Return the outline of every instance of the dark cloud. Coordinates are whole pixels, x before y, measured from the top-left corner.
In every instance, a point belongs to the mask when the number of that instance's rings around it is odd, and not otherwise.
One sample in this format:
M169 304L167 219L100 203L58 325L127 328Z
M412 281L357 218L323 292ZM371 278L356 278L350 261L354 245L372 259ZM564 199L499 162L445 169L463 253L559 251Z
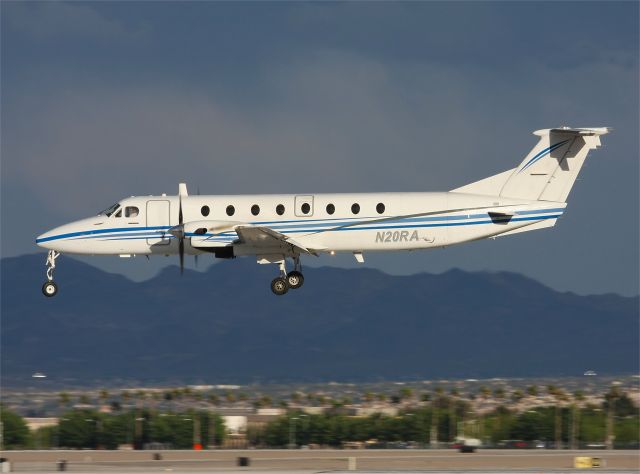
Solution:
M552 4L386 4L225 4L195 3L83 3L3 5L2 103L2 249L5 256L33 250L33 236L47 227L91 213L128 194L174 193L180 180L209 193L447 190L515 166L536 142L530 131L551 126L614 126L615 133L604 138L605 148L593 154L570 200L569 213L554 230L435 252L370 256L368 263L398 274L458 266L471 269L504 269L524 272L558 288L587 292L637 292L638 230L638 102L637 25L628 19L638 4ZM615 221L615 232L593 232L596 215ZM19 223L25 234L7 233L7 223ZM41 30L25 23L31 13ZM352 264L349 259L336 259L339 265ZM126 263L141 275L140 265ZM111 266L121 272L126 267L118 263Z

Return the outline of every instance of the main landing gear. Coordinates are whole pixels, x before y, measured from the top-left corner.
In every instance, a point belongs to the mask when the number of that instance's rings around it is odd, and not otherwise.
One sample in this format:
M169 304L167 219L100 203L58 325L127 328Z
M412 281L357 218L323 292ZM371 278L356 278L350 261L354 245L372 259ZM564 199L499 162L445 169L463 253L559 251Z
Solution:
M280 296L286 294L289 289L298 289L304 284L304 277L301 271L301 266L299 257L294 258L294 259L294 270L288 273L286 271L285 260L278 262L281 275L272 280L271 285L271 289L273 293Z
M47 297L52 297L56 295L58 291L58 288L56 284L53 280L53 274L55 267L55 261L60 255L60 253L53 250L49 250L46 261L47 271L46 270L47 281L43 284L42 289L43 294Z

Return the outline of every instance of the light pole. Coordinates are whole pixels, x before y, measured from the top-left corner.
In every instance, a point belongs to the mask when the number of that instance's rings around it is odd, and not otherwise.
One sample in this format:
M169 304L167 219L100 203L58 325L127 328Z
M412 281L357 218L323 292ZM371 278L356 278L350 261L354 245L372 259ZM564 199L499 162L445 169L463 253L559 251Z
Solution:
M406 434L409 435L412 431L412 427L410 422L408 421L412 419L411 417L415 416L414 413L405 413L404 412L403 417L405 419L405 423ZM412 439L413 440L404 440L407 441L416 441Z
M196 413L194 413L193 420L194 421L193 426L193 450L202 450L201 436L200 429L200 416Z
M296 444L295 441L295 422L300 418L296 417L290 417L289 430L289 449L294 449Z
M132 442L134 450L136 449L136 445L139 439L139 444L138 449L142 449L142 422L144 421L144 417L140 417L136 416L134 419L134 433L133 442Z
M432 402L431 411L431 422L429 439L429 443L431 448L437 448L438 444L438 422L439 424L437 408L436 404Z
M214 413L213 412L209 412L209 449L215 449L216 439L216 418Z
M193 421L192 449L197 450L201 450L202 446L200 438L200 420L197 414L193 413L193 418L183 418L183 421Z

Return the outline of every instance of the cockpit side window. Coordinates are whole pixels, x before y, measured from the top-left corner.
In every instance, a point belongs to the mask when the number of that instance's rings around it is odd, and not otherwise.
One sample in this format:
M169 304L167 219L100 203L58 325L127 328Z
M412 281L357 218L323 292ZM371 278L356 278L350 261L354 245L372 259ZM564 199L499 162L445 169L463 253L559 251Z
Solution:
M133 206L129 206L125 208L125 217L129 218L133 217L137 217L139 215L139 211L138 207Z
M120 206L119 202L114 204L101 212L97 215L105 215L108 217L110 217Z
M120 218L122 215L122 209L120 209L115 215L116 218Z

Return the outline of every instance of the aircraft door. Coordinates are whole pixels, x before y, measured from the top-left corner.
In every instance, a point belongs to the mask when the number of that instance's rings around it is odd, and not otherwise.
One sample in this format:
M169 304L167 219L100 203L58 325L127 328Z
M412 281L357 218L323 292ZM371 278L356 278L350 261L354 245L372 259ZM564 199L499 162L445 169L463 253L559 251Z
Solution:
M146 224L150 234L158 231L158 238L147 238L147 243L150 245L167 245L170 243L170 239L166 233L162 233L170 224L170 202L167 200L148 200L146 208Z
M312 195L299 195L295 197L295 215L298 217L309 217L313 215L313 209L314 199Z

